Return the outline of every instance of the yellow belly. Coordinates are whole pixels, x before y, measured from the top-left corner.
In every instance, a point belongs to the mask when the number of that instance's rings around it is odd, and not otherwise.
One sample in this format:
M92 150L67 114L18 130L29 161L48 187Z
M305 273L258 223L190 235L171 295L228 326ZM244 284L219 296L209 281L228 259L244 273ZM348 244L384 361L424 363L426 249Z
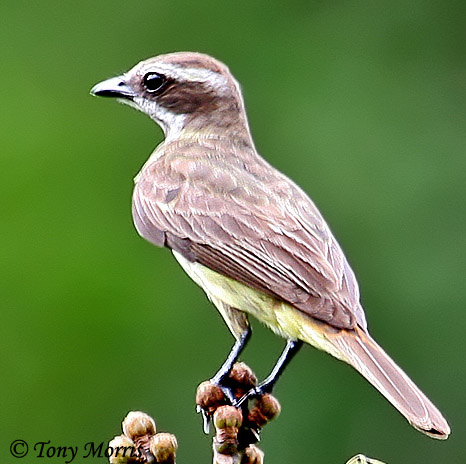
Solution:
M209 298L217 307L235 337L239 336L244 325L239 321L232 320L236 311L230 311L230 307L254 316L277 334L287 339L301 340L317 348L327 352L339 359L347 361L341 352L328 340L328 336L334 336L339 330L309 316L289 304L220 274L199 263L189 261L177 252L173 251L174 256L186 272L205 292Z

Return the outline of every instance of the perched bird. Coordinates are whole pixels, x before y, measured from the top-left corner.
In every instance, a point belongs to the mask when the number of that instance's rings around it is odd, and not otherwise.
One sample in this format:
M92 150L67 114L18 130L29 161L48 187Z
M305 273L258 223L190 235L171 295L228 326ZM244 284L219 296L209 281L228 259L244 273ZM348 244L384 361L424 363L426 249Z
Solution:
M163 128L166 140L157 147L135 179L133 199L133 220L140 235L157 246L168 247L188 275L203 289L222 315L236 341L227 359L213 380L221 385L250 337L248 315L252 315L287 340L286 348L269 376L249 396L257 395L270 390L288 362L304 342L314 346L353 366L398 409L415 428L433 438L447 439L450 429L443 415L369 335L356 279L339 245L313 202L296 184L265 161L256 151L249 128L240 87L226 66L210 56L189 52L179 52L155 57L139 63L126 73L97 84L90 92L96 96L114 97L145 113Z

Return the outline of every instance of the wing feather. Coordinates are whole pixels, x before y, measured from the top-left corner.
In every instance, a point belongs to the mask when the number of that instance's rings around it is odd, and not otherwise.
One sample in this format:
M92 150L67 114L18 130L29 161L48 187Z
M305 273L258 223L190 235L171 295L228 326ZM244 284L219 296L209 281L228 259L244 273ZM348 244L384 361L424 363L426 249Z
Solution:
M133 214L136 227L142 236L159 246L168 246L178 251L191 261L197 261L221 273L275 297L286 301L307 314L337 327L352 328L357 323L365 327L364 315L359 302L359 293L354 276L341 250L314 204L296 185L257 156L246 163L240 158L218 156L222 147L216 147L214 152L191 145L183 150L178 146L171 152L166 146L163 156L157 155L153 162L149 161L138 176L133 197Z

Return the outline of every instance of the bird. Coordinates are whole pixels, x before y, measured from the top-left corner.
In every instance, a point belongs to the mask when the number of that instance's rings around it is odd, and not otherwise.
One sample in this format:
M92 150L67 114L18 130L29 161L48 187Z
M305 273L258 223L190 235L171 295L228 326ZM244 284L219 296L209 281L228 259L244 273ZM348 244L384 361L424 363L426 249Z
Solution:
M208 55L195 52L172 52L142 61L123 74L98 83L91 90L91 95L114 98L146 114L162 128L165 140L157 146L135 178L132 205L133 222L139 234L154 245L169 248L182 268L204 291L223 317L235 340L229 355L212 380L221 385L251 337L249 316L253 316L286 340L286 346L268 377L253 390L248 397L270 392L287 365L305 342L352 366L376 388L407 420L414 428L435 439L447 439L451 429L438 409L377 343L369 333L356 277L342 250L315 204L301 188L258 154L252 138L240 85L225 64Z

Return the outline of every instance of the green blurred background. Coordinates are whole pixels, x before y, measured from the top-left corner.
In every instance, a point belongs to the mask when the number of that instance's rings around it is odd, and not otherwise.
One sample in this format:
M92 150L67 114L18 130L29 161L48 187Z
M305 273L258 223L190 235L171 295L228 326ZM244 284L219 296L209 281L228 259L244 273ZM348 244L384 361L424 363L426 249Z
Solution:
M279 419L265 429L261 446L269 463L294 462L341 464L358 452L392 463L466 463L465 371L466 321L464 306L466 259L465 179L466 163L466 6L462 0L377 1L179 1L46 1L4 0L0 3L1 173L2 228L1 248L1 462L14 463L8 448L13 439L80 447L75 463L105 463L105 459L82 459L84 443L105 441L120 433L120 422L128 410L142 409L155 416L160 430L175 432L179 441L179 464L211 462L210 439L202 434L200 419L194 412L195 386L215 372L232 344L232 338L206 297L184 274L166 250L156 249L136 236L130 216L131 180L163 135L147 117L113 102L90 97L89 88L99 81L126 70L140 60L163 52L182 50L206 51L227 63L242 84L254 137L261 154L300 184L316 201L338 238L358 276L371 332L442 410L451 423L454 435L446 442L434 442L410 428L400 415L351 368L307 346L291 365L275 391L284 409ZM255 335L243 358L262 376L267 375L284 342L255 323ZM29 454L21 463L46 462Z

